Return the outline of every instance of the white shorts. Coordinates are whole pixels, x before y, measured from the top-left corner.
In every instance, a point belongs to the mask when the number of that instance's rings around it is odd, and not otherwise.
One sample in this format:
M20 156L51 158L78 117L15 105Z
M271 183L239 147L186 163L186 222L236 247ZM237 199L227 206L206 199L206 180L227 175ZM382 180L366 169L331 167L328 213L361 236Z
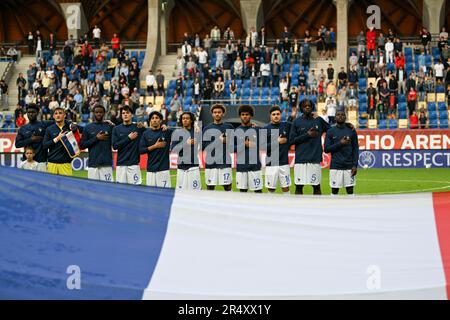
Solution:
M116 179L117 183L129 184L140 185L142 182L140 166L138 165L135 165L131 166L117 166L116 173Z
M184 170L178 169L177 172L177 178L176 187L177 189L190 190L201 190L201 184L200 171L199 167L195 167L191 168L187 169L189 170Z
M41 162L39 163L38 163L36 171L41 172L47 172L47 163L45 162Z
M295 164L294 168L295 180L295 185L311 185L315 186L321 184L322 175L321 174L321 165L313 163L308 163L304 164Z
M214 186L221 185L219 186L230 185L232 182L232 170L229 166L228 168L223 168L205 169L205 177L206 185L209 186Z
M171 188L171 181L170 170L165 170L167 171L151 172L147 172L146 178L146 185L148 186L166 188Z
M265 184L266 188L271 189L276 189L278 184L279 182L281 186L283 188L285 188L291 186L290 169L289 165L284 165L282 166L267 166L265 170Z
M352 187L356 185L356 176L352 176L351 171L352 170L330 170L330 186L331 188L335 188Z
M237 189L249 190L253 191L262 190L263 186L262 171L250 171L248 172L236 172L236 185Z
M89 166L88 171L88 179L95 180L110 182L114 182L113 173L112 167L104 167L90 168Z

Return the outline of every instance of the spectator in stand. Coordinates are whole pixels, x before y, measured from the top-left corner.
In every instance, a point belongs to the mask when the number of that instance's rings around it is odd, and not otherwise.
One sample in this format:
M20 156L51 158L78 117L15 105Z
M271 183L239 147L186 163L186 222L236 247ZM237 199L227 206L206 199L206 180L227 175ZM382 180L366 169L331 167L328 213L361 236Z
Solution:
M425 101L425 86L424 79L419 79L417 85L417 87L418 101Z
M409 117L410 123L410 127L411 129L415 129L419 128L419 120L415 111L413 111L413 112Z
M179 107L182 107L181 101L182 100L178 99L178 95L175 93L170 103L170 110L175 110L175 111L179 109Z
M279 74L280 74L283 63L283 58L281 54L279 53L278 49L275 49L271 59L272 67L273 68L272 71L273 81L272 85L273 87L277 87L279 84Z
M358 61L359 66L360 74L361 77L365 77L365 75L367 64L367 59L366 55L364 51L363 50L360 54Z
M419 120L419 128L422 129L427 129L428 127L428 123L427 125L428 119L424 111L422 110L420 111ZM417 126L417 121L415 121L415 122ZM417 115L414 116L417 118ZM415 112L414 113L415 115Z
M334 124L335 122L335 117L337 109L337 104L336 100L334 96L328 96L326 100L326 106L327 114L329 121L330 124Z
M81 55L82 55L85 66L90 67L91 59L93 51L92 46L88 43L87 39L82 46Z
M221 37L221 33L220 29L216 26L215 25L213 29L211 29L210 35L212 42L212 47L217 47L219 40L220 42Z
M384 33L380 33L377 39L377 41L378 53L379 53L385 50L386 39L385 38L383 34Z
M113 51L113 55L115 59L117 56L117 54L120 48L120 38L116 35L118 34L114 33L113 38L111 40L111 47Z
M404 70L406 63L405 57L402 52L399 52L395 59L395 64L397 69L399 69L401 66Z
M338 91L338 104L337 111L342 111L346 112L345 107L347 104L347 94L348 94L346 86L342 86Z
M221 77L219 77L217 81L214 84L214 90L215 98L218 99L223 99L224 89L225 89L225 85Z
M377 38L376 34L376 30L372 27L367 31L366 36L366 38L368 54L370 55L375 54L376 46L376 38Z
M101 33L101 29L96 25L95 25L92 32L94 42L96 50L97 49L101 48L100 47Z
M317 91L318 81L317 75L315 74L315 70L311 70L311 72L308 77L308 93L313 95L317 95Z
M326 89L326 94L328 97L332 96L336 96L337 90L336 91L336 86L333 81L329 81L331 82L328 82Z
M178 76L184 76L185 61L182 55L180 54L179 54L176 61L176 70L175 75Z
M388 85L390 93L392 93L397 94L398 90L398 82L394 74L393 74L390 70L389 75Z
M240 57L238 56L237 55L236 60L234 63L234 78L238 80L242 78L244 66L242 61Z
M396 55L400 53L403 53L403 44L399 38L395 38L394 45L394 51Z
M306 74L305 74L303 69L301 70L300 71L298 77L298 84L300 93L305 94L306 96L307 92L307 78Z
M218 47L216 51L216 68L223 68L223 62L225 58L225 53L223 49L219 46Z
M398 82L398 94L406 94L406 80L405 82L406 77L406 73L403 67L404 66L400 66L397 71L396 73L396 77Z
M210 52L212 45L212 41L208 34L206 34L204 39L203 42L203 46L205 50L208 54L210 57Z
M164 83L165 79L164 75L163 75L161 70L159 68L156 78L157 90L158 96L164 96Z
M225 40L229 40L234 41L235 39L234 33L233 30L232 31L230 27L227 27L227 28L224 33L223 35L223 39Z
M357 35L358 50L358 54L359 54L366 51L366 36L365 36L363 31L362 30L358 36Z
M391 91L389 98L389 119L394 119L396 118L397 108L396 94L392 92Z
M270 64L264 61L260 66L260 70L262 79L262 87L269 87L270 85Z
M235 82L235 80L232 80L229 86L230 94L230 98L232 106L233 105L237 104L237 86Z
M201 42L202 42L200 38L199 34L196 33L194 39L194 47L196 48L200 48L201 46Z
M348 83L353 85L356 86L358 85L359 75L358 77L357 67L353 66L354 67L350 68L350 71L348 75Z
M441 59L439 59L439 61L435 64L433 68L435 72L436 82L437 85L439 85L443 83L444 76L444 72L445 68L443 64Z
M191 54L192 50L192 48L188 41L185 41L182 46L181 49L182 55L185 61L185 62L189 61L189 58Z
M32 32L30 30L27 36L27 42L29 55L31 55L33 54L34 44L34 36Z
M347 82L348 78L347 74L344 69L344 67L341 67L341 71L338 74L338 89L342 88L347 86Z
M18 52L16 48L16 47L13 46L9 48L7 52L7 56L11 58L14 62L17 62L18 56Z
M379 55L378 63L377 64L378 73L381 77L382 76L385 74L386 62L386 58L384 54L384 52L380 52Z
M431 41L432 40L430 32L424 27L420 32L420 36L422 44L424 48L424 52L428 52L428 45Z
M408 105L409 115L412 115L414 111L415 113L416 108L417 94L414 88L411 88L409 92L407 97Z
M333 67L330 63L327 69L327 77L328 81L333 81L334 79L334 74L335 72Z
M413 88L415 89L416 87L416 81L414 77L414 75L412 72L409 76L409 78L406 83L406 90L409 94L410 89Z
M389 38L385 46L386 58L386 63L394 63L394 45Z
M23 115L23 113L21 110L18 114L17 119L16 117L15 124L16 128L20 128L24 125L26 124L26 120Z
M349 59L349 68L350 70L354 68L358 68L359 67L358 62L358 56L357 56L355 51L353 51L352 50L351 55Z
M348 93L347 91L348 100L348 104L349 110L355 110L357 106L357 104L358 92L353 83L350 83L349 86ZM376 93L375 94L376 96Z

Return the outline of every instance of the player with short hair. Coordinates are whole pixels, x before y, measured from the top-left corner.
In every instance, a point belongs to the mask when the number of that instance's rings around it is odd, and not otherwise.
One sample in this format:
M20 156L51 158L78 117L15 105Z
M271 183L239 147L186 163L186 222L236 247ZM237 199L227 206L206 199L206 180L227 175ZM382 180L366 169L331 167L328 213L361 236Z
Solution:
M321 195L321 165L323 153L321 135L329 130L330 125L320 117L315 117L313 113L314 109L314 103L308 99L304 99L300 104L300 108L303 114L293 122L290 134L290 143L295 145L295 164L294 168L296 189L296 194L303 194L303 189L305 185L312 185L315 195Z
M180 123L181 129L176 129L172 136L172 145L171 147L172 151L178 153L178 161L176 189L193 190L201 190L201 182L198 158L198 139L196 139L194 124L195 120L195 115L191 112L183 112L180 117Z
M38 169L39 163L34 160L35 153L32 147L26 147L25 150L25 154L26 160L21 162L18 167L18 168L22 169L35 171L39 171Z
M152 111L149 116L149 128L145 130L140 140L139 149L140 154L147 154L148 158L147 163L147 177L146 182L147 186L167 188L171 188L170 163L170 149L171 137L173 130L169 129L165 130L162 127L163 115L157 111Z
M132 122L133 112L130 106L124 105L121 113L123 122L112 130L112 142L113 148L117 151L116 182L120 183L129 184L140 185L142 181L140 166L140 161L139 144L140 138L145 130L145 127L141 126L141 124L136 124Z
M356 184L355 175L356 177L359 155L359 151L358 138L356 130L352 130L349 126L346 126L346 115L344 111L338 111L336 114L336 125L329 130L326 135L324 148L326 153L330 153L332 154L330 169L330 186L332 189L332 194L336 196L339 192L339 189L345 187L348 195L352 195Z
M27 115L30 122L21 127L18 132L15 143L15 148L26 148L31 147L34 152L34 160L38 163L37 167L37 171L47 172L47 168L48 150L43 147L43 141L46 129L55 122L51 121L46 121L42 122L37 120L39 112L39 108L36 104L32 103L27 106ZM24 154L23 160L26 161L26 155Z
M267 156L265 172L265 185L270 193L275 193L278 183L281 185L283 193L289 194L291 184L290 169L288 157L291 144L289 142L289 138L292 122L281 122L281 109L277 106L273 106L269 111L271 122L265 128L267 131ZM272 142L273 139L277 139L278 159L270 159L273 157ZM295 119L297 113L296 109L293 109L290 119Z
M248 105L241 105L238 110L241 121L241 125L236 129L234 134L235 138L235 149L237 158L236 175L236 187L242 192L246 192L250 190L256 193L262 193L263 186L263 182L259 150L259 127L252 127L251 120L254 115L254 110L252 106Z
M75 155L71 155L62 141L66 134L70 132L76 133L79 129L77 125L69 122L65 121L66 113L64 109L60 107L54 109L53 117L55 121L55 123L46 129L45 135L43 143L43 147L48 150L48 173L71 176L72 174L72 160Z
M93 109L95 121L89 124L84 128L80 143L80 149L88 149L89 154L88 167L88 179L98 180L102 181L113 182L113 171L112 167L113 163L111 136L112 137L113 126L103 121L105 114L105 108L101 105L96 105Z
M227 132L234 131L234 127L228 123L224 123L223 120L226 110L222 104L215 104L210 109L213 119L213 123L203 128L203 134L202 149L205 153L205 180L208 190L214 190L216 186L223 186L225 191L231 191L232 187L232 164L231 159L227 145ZM211 148L216 146L218 148Z

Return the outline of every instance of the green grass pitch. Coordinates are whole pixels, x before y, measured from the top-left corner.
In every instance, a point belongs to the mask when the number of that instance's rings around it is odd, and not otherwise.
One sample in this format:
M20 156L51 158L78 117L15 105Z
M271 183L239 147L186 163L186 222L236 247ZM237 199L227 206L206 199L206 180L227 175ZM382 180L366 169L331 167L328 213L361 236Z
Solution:
M446 168L434 168L430 169L359 169L357 176L357 185L354 192L361 195L366 194L395 194L425 192L441 192L450 191L450 169ZM329 186L329 170L325 169L322 172L322 193L325 195L331 194L331 190ZM74 176L83 178L87 178L87 171L74 171ZM171 170L172 182L172 186L176 186L176 170ZM312 187L304 187L305 194L312 194ZM202 181L202 188L206 189L204 181L204 170L201 171ZM146 174L145 169L142 172L143 183L145 186ZM235 187L235 180L233 176L233 190L238 191ZM291 193L294 193L295 186L291 186ZM345 190L341 190L339 194L345 194ZM279 188L276 193L282 193ZM294 176L293 169L290 176ZM217 190L224 190L221 187ZM265 188L263 192L268 192ZM235 171L232 175L235 176Z

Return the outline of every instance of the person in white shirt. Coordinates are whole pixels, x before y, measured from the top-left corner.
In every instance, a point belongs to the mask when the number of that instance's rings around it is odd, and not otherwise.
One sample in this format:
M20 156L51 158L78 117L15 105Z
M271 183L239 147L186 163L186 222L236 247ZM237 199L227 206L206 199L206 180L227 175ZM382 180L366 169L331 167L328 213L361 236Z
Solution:
M288 84L285 78L282 78L279 84L279 88L281 93L288 89Z
M41 59L42 57L42 41L40 37L37 38L36 51L36 57L37 59Z
M95 25L93 31L92 30L95 46L97 50L98 48L99 50L100 46L101 30L97 25Z
M325 108L323 109L322 110L322 114L320 116L325 122L329 123L329 119L327 113L327 109Z
M441 84L444 77L444 70L445 68L443 64L442 63L441 59L439 59L439 62L435 64L433 68L435 72L436 82Z
M198 61L200 70L198 71L202 72L204 66L207 62L208 58L208 54L204 49L200 47L199 51L198 52Z
M389 39L387 43L385 44L385 48L387 60L387 63L394 63L394 45L390 39Z
M335 116L337 108L337 105L336 100L333 96L329 96L326 100L326 104L327 114L329 121L330 124L334 124L335 122Z
M270 64L265 62L263 62L260 66L260 70L262 78L262 86L265 87L269 87L270 85Z
M191 53L192 49L191 45L186 41L185 42L182 46L181 51L184 58L185 62L189 60L189 57Z
M18 167L21 169L28 170L38 171L38 167L39 163L34 160L35 153L34 151L31 147L27 147L25 150L25 154L26 160L20 163Z
M243 71L243 63L239 56L238 57L237 55L236 60L234 63L234 75L235 79L241 79Z
M155 87L154 89L155 81L155 77L152 70L149 70L149 74L146 77L146 81L147 91L150 96L150 94L154 96L155 96Z

